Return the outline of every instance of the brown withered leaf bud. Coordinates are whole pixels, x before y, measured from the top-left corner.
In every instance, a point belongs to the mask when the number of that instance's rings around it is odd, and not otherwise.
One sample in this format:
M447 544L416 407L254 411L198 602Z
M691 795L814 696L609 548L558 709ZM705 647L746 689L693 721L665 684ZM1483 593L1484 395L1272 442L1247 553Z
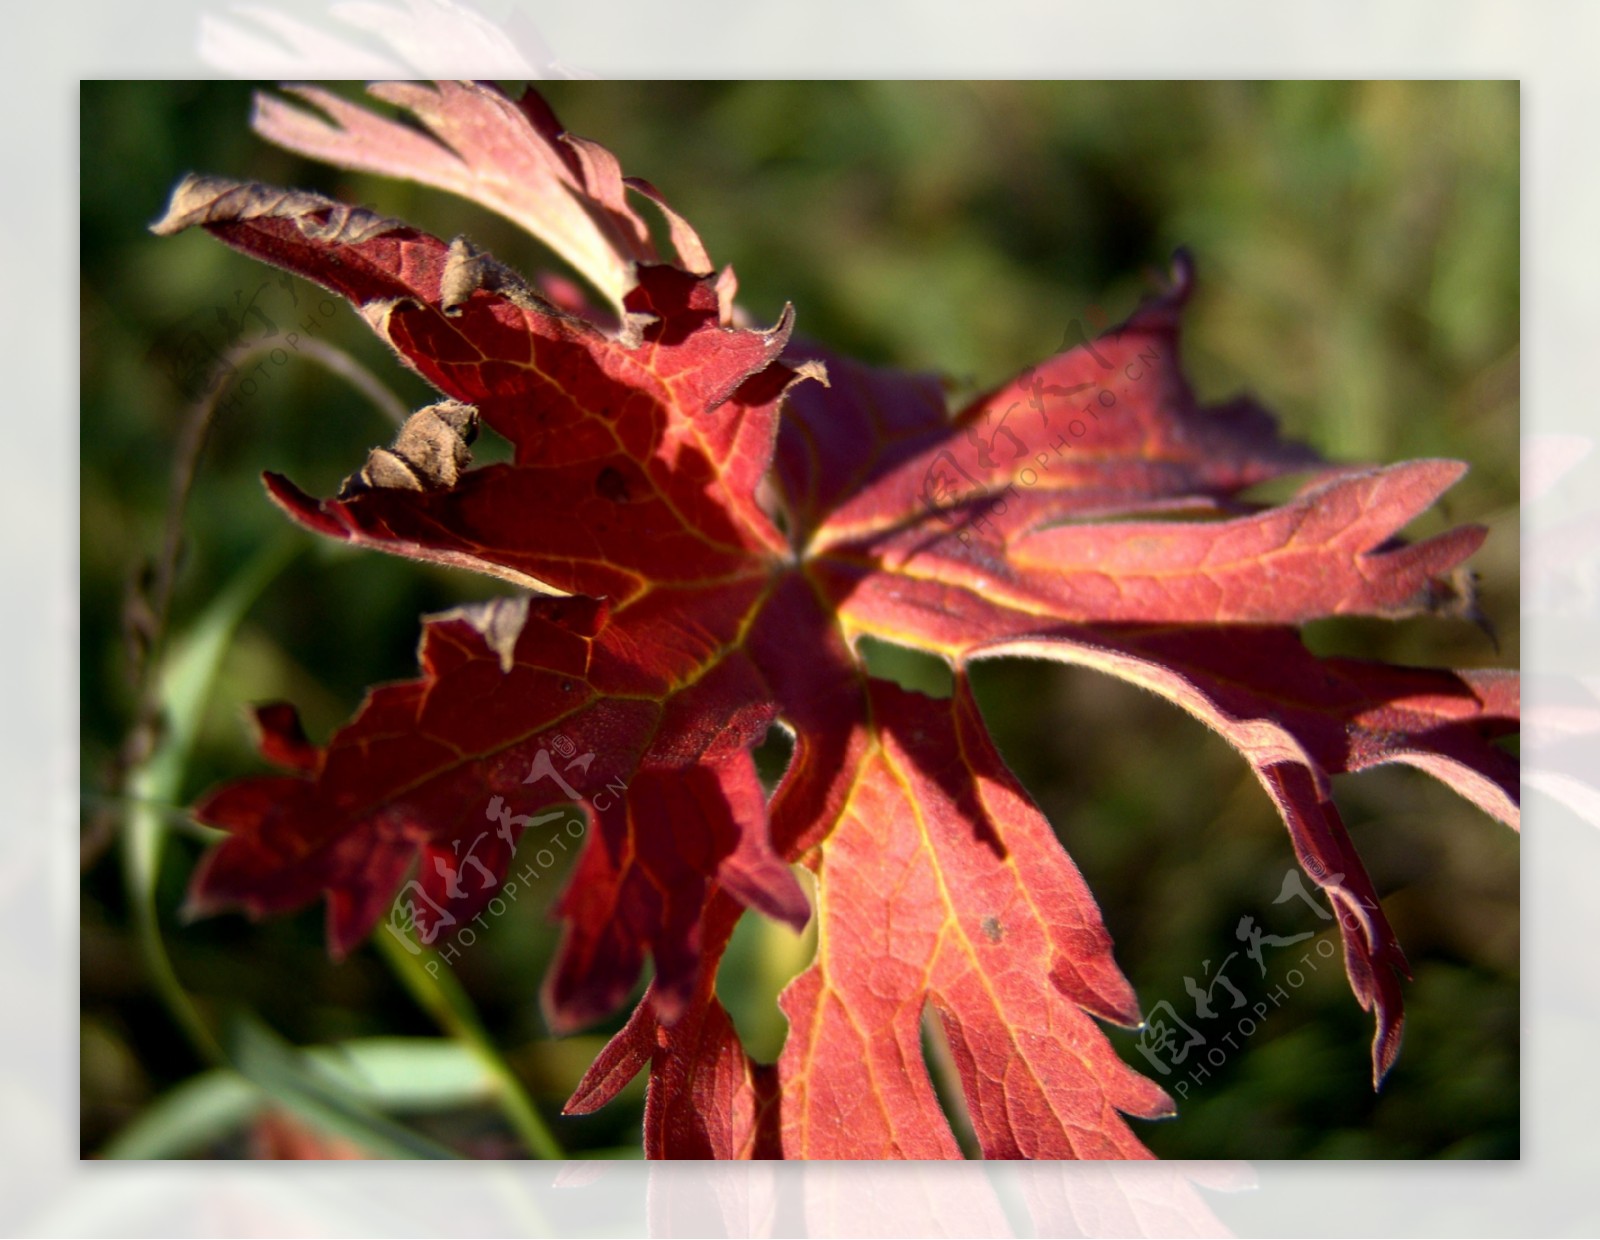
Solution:
M342 482L338 497L344 500L372 489L439 490L455 486L471 461L470 445L478 430L478 415L474 406L448 399L418 411L408 418L390 447L372 449L362 470Z

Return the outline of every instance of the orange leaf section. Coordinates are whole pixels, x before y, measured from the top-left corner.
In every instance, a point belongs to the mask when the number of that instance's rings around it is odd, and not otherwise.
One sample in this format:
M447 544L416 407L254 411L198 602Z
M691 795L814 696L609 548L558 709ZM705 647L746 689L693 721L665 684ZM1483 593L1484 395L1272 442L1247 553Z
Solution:
M1396 544L1391 538L1465 471L1455 462L1420 461L1326 481L1285 506L1228 521L1084 523L1018 532L995 541L929 528L925 522L860 544L831 547L819 560L844 615L919 642L936 635L939 646L955 656L994 632L994 609L1009 613L1003 624L1039 629L1050 624L1148 622L1284 625L1342 613L1396 617L1423 612L1476 614L1471 584L1455 570L1483 541L1483 527L1464 526L1416 544Z
M1021 536L1009 547L1009 562L1040 583L1037 594L1059 600L1062 619L1090 616L1103 621L1176 620L1265 623L1289 623L1338 614L1398 614L1427 606L1430 583L1476 550L1486 534L1482 527L1459 527L1434 540L1380 550L1381 545L1465 473L1465 465L1443 461L1419 461L1325 483L1289 504L1252 517L1209 523L1127 523L1110 529L1095 524L1051 527Z
M864 754L840 820L806 863L818 874L819 956L782 997L792 1028L779 1064L783 1148L789 1157L827 1158L958 1157L958 1150L922 1063L920 1021L930 1004L944 1023L982 1151L989 1158L1124 1158L1149 1156L1118 1113L1154 1118L1173 1110L1165 1093L1122 1063L1090 1016L1134 1027L1141 1022L1136 998L1112 959L1111 944L1092 896L1046 822L1002 764L963 680L950 703L935 703L878 681L872 685L872 745Z
M603 1104L648 1061L652 1069L646 1120L647 1152L658 1157L757 1157L770 1150L792 1159L960 1158L923 1060L921 1023L930 1006L943 1023L985 1158L1148 1158L1121 1115L1157 1118L1173 1111L1165 1092L1120 1061L1093 1018L1139 1025L1137 1000L1112 958L1110 939L1082 877L993 748L964 680L950 702L937 702L875 680L870 685L870 725L859 729L844 766L845 788L823 841L804 857L817 877L818 959L779 1000L792 1026L776 1069L749 1061L706 979L684 1018L666 1027L645 1003L606 1049L568 1104L568 1113L585 1113ZM723 932L707 941L715 957L737 911L715 900L706 919Z

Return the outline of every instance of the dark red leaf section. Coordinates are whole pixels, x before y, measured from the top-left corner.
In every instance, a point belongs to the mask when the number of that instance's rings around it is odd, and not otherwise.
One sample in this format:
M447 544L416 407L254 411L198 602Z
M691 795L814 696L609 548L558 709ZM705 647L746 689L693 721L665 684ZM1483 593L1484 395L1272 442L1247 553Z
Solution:
M1259 483L1321 465L1310 448L1282 439L1272 418L1247 399L1210 407L1198 403L1182 372L1178 324L1193 283L1192 263L1180 254L1169 285L1106 334L1045 360L1015 380L944 418L937 387L925 377L844 365L829 388L797 388L788 406L776 470L792 500L817 525L814 548L866 546L901 533L915 535L907 545L923 547L947 534L955 544L993 540L1063 521L1176 511L1231 511L1237 493Z
M421 648L422 680L375 689L353 720L322 751L289 750L281 740L299 727L275 707L268 757L296 756L298 775L249 778L226 786L195 807L198 820L231 832L195 875L191 908L196 914L236 906L258 915L292 910L327 894L330 948L342 956L379 924L408 940L448 943L495 898L516 898L512 853L525 830L533 828L545 853L578 857L559 906L568 928L546 994L552 1023L574 1028L614 1009L635 983L647 950L654 959L663 1012L679 1009L696 982L700 910L713 883L748 905L799 927L809 916L804 894L766 841L764 808L747 749L766 728L760 711L707 724L692 686L677 692L663 682L641 684L636 670L615 665L608 641L627 643L626 626L609 622L604 606L583 599L506 600L431 618ZM718 669L699 684L737 674Z
M331 949L343 955L373 931L440 947L486 908L566 870L554 910L565 930L543 997L553 1027L572 1030L616 1011L649 965L647 996L586 1075L568 1110L593 1111L647 1067L646 1151L655 1157L951 1158L960 1152L922 1055L926 1024L937 1024L986 1158L1145 1158L1127 1120L1169 1113L1170 1099L1117 1058L1098 1022L1138 1025L1141 1014L1085 881L991 743L965 678L971 660L1010 654L1080 663L1167 696L1231 741L1281 811L1300 862L1337 908L1352 990L1375 1014L1374 1075L1388 1071L1400 1044L1403 955L1329 794L1332 777L1396 761L1419 767L1514 824L1518 764L1495 743L1516 729L1516 677L1315 658L1292 627L1323 616L1478 615L1465 562L1484 537L1470 525L1412 543L1403 533L1465 470L1448 460L1363 468L1327 466L1250 401L1202 405L1183 376L1178 323L1194 282L1188 257L1126 322L1091 335L1074 324L1060 353L951 414L938 378L871 368L790 337L792 316L753 331L689 225L596 145L565 133L536 96L516 104L485 85L375 87L424 123L424 134L313 88L297 93L321 115L265 99L258 122L273 140L332 162L436 184L505 213L556 248L612 305L602 318L560 277L531 283L470 245L311 194L198 176L181 183L159 233L191 226L339 293L449 402L422 411L329 499L269 475L270 496L306 528L354 544L498 576L530 592L426 620L417 679L377 688L325 747L311 743L285 704L257 710L262 753L285 773L237 780L204 798L196 816L229 832L196 872L191 907L278 914L326 897ZM745 910L816 929L816 956L780 999L791 1030L777 1064L754 1063L715 994L719 960ZM935 702L867 676L855 644L867 635L938 653L954 667L954 696ZM775 724L793 734L793 759L769 801L751 753ZM513 445L510 463L470 468L466 446L478 421ZM661 206L679 261L664 263L627 192ZM1300 474L1295 498L1272 508L1249 501L1250 488Z

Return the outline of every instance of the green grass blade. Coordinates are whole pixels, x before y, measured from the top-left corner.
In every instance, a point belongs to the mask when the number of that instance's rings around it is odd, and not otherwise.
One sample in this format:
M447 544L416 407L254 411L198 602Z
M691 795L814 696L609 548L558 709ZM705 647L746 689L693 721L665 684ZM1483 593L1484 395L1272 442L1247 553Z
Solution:
M423 947L415 954L389 934L374 934L373 940L395 974L417 1002L444 1029L470 1049L496 1081L498 1101L505 1116L534 1158L562 1159L567 1156L508 1063L504 1060L484 1029L468 996L448 969L440 966L435 954Z
M198 1052L206 1061L220 1065L226 1057L176 976L162 940L154 896L162 850L170 827L156 807L176 803L199 723L220 663L241 621L256 598L295 556L302 539L286 534L258 552L216 596L187 632L173 642L162 665L159 683L165 729L147 761L129 774L129 808L123 839L124 876L141 954L159 995Z
M233 1132L256 1115L266 1101L260 1090L229 1069L215 1069L186 1080L156 1100L101 1150L103 1159L173 1159L190 1155Z
M375 1157L403 1159L456 1159L455 1152L386 1116L340 1080L339 1074L281 1039L252 1017L241 1016L233 1022L228 1048L239 1073L273 1101L320 1128L348 1140Z

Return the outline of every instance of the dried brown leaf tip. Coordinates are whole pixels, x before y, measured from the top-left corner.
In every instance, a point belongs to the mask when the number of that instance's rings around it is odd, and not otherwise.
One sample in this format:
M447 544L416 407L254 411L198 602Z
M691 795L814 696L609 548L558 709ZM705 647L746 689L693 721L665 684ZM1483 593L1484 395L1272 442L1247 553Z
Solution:
M398 489L416 491L444 490L454 486L471 462L470 446L478 431L478 415L475 406L453 400L445 400L417 411L406 421L390 448L372 448L364 468L341 483L339 499L348 499L372 489Z
M363 208L328 199L318 194L215 176L189 174L175 187L164 216L149 227L158 236L170 236L192 226L212 226L278 219L291 220L306 238L327 245L355 245L406 226L400 222Z

